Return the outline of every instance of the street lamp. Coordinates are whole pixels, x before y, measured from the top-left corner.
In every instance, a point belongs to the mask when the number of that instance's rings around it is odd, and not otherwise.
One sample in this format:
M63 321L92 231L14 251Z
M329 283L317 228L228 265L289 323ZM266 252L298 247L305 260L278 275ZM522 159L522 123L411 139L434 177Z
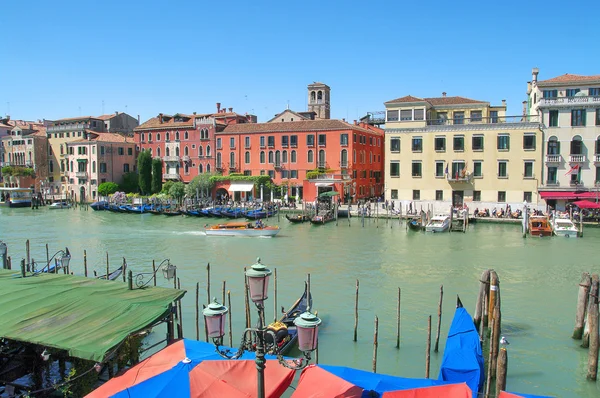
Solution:
M63 250L58 250L47 262L47 264L38 272L50 272L50 265L53 259L55 261L55 265L54 272L57 273L59 268L65 269L68 274L71 257L69 249L67 247ZM34 262L32 269L35 273L36 271ZM57 265L60 261L60 266Z
M258 322L256 328L248 328L244 330L241 343L236 353L230 355L230 350L220 350L225 332L226 315L229 309L214 299L203 312L207 327L207 335L212 338L216 348L216 352L222 357L228 359L238 359L244 354L246 347L250 347L252 343L251 334L254 333L256 342L256 356L255 361L257 369L258 398L265 398L264 371L266 362L265 357L266 352L275 354L280 364L290 369L299 370L307 367L311 358L311 352L317 348L318 327L321 321L317 316L307 311L294 320L298 335L298 347L303 352L304 358L290 361L286 360L279 350L275 333L264 326L264 307L263 302L268 298L268 286L269 278L272 272L261 263L259 257L256 264L252 265L250 269L245 272L250 292L250 297L258 311ZM271 335L270 343L265 341L265 334Z
M170 263L170 259L164 259L153 272L144 272L133 275L132 270L129 270L128 277L128 286L129 290L133 290L133 281L135 277L135 282L136 288L142 289L148 286L149 282L156 281L158 271L162 271L163 275L165 279L170 280L176 277L176 273L177 267L173 264ZM146 282L145 279L148 275L150 277Z
M2 241L0 241L0 255L2 263L2 269L6 269L7 267L7 255L8 249L6 243L5 243Z

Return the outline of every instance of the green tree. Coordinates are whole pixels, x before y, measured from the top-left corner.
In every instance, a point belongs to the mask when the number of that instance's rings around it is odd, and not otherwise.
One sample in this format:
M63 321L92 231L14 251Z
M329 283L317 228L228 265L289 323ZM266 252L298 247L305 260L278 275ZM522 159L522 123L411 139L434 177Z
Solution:
M119 187L117 183L111 182L103 182L105 183L101 183L98 187L98 194L102 196L108 196L118 191Z
M123 181L120 185L121 190L127 193L136 193L139 191L139 187L138 183L139 179L138 174L134 172L128 172L130 173L125 173L123 176Z
M198 190L199 194L200 192L200 197L210 191L214 185L214 181L210 178L215 174L209 173L203 173L193 178L191 182L186 186L186 194L190 197L195 197Z
M152 157L149 150L144 150L139 154L137 162L139 176L139 180L138 184L142 194L147 194L151 193L152 183Z
M176 199L177 201L181 201L181 200L185 195L185 184L182 182L176 182L174 183L173 183L169 190L169 195Z
M172 181L166 181L162 186L161 193L168 195L170 195L169 190L170 192L170 189L173 185L176 182Z
M162 186L162 162L160 158L152 159L152 173L151 192L155 194L161 192Z

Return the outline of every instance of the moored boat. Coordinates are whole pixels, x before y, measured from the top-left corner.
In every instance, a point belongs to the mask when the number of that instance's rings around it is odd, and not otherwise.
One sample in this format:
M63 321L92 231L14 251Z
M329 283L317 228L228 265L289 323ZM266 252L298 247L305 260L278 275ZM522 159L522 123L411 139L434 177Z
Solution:
M32 190L27 188L5 187L0 187L0 206L6 206L12 208L27 207L31 207L32 203Z
M98 211L102 211L107 210L108 204L108 202L106 201L99 201L92 203L90 206L93 210Z
M302 214L293 215L291 216L287 214L286 213L286 218L289 222L294 223L303 223L309 221L310 221L310 217L306 215Z
M549 221L547 217L543 216L531 216L529 219L529 231L530 235L535 236L551 236L553 232Z
M256 225L250 222L232 222L217 224L205 228L206 235L217 236L249 236L253 237L268 236L274 236L278 234L281 229L277 226L267 226L260 224Z
M415 231L422 231L423 229L421 224L420 219L416 218L412 218L414 219L407 220L409 229Z
M573 222L568 218L554 217L550 224L552 228L554 235L558 236L569 237L577 237L579 232L577 228Z
M327 211L327 212L321 215L317 215L313 216L310 220L311 224L316 225L321 225L329 222L334 220L335 219L332 212L331 211Z
M48 209L69 209L72 207L71 204L70 204L66 202L55 202L48 206Z
M432 217L428 224L426 225L425 230L427 232L444 232L448 230L450 226L450 216L446 215L437 215Z

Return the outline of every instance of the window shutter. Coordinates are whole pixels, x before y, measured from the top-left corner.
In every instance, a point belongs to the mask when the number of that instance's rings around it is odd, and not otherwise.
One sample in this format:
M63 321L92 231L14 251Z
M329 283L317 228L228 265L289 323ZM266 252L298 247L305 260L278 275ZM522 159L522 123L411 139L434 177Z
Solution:
M424 120L424 109L415 109L414 112L414 120Z

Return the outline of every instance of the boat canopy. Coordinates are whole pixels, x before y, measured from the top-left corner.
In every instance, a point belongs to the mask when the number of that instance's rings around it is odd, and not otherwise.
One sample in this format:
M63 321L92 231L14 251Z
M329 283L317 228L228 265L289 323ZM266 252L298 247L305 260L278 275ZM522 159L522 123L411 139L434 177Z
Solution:
M232 182L228 189L228 191L233 192L246 192L250 191L254 188L254 184L253 183L243 182Z

